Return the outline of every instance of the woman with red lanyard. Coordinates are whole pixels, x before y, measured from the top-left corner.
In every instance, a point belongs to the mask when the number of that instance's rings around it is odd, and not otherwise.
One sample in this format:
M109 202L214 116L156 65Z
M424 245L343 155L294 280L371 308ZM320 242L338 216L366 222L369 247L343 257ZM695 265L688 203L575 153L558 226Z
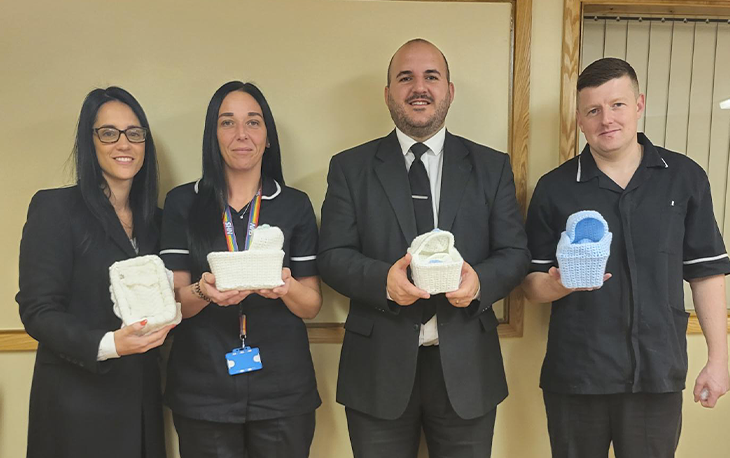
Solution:
M182 457L284 457L308 457L315 426L315 410L320 404L304 319L316 316L322 304L319 278L316 271L317 227L311 203L306 193L284 186L278 135L270 108L262 93L252 84L235 81L225 84L215 92L208 106L203 139L203 175L199 181L182 185L170 191L165 202L160 255L173 272L177 298L182 304L183 321L176 329L168 367L165 401L173 412ZM280 228L284 235L283 286L265 290L218 291L205 256L212 251L228 251L223 215L232 222L238 245L243 246L250 227L266 224ZM246 346L260 353L261 368L231 376L228 370L231 354L241 349L244 335Z

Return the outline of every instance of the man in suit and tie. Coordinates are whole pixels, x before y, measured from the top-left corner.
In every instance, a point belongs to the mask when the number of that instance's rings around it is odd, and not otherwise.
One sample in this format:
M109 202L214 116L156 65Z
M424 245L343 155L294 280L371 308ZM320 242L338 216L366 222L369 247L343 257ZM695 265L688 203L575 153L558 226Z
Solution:
M446 58L431 42L416 38L400 47L389 63L385 100L397 129L390 134L333 156L328 175L328 190L323 204L318 266L324 281L351 300L339 369L337 401L345 405L354 457L416 457L422 428L431 457L490 457L496 407L508 394L492 304L509 294L526 274L530 260L508 156L445 131L445 119L454 94ZM451 232L464 261L458 290L431 296L410 282L407 270L412 257L405 252L415 237L436 227Z

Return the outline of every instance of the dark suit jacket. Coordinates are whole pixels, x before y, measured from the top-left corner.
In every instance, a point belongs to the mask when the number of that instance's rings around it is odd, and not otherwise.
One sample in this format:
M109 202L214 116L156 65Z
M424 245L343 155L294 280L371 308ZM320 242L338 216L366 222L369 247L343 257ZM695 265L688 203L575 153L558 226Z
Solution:
M158 351L96 362L100 340L106 332L119 329L121 322L113 312L109 288L109 267L113 262L137 256L120 223L109 206L110 233L106 233L87 208L77 187L39 191L31 201L20 247L19 292L16 297L26 331L39 342L31 390L28 443L28 457L78 458L83 457L140 457L144 447L147 457L165 457L161 408ZM141 255L157 252L158 233L155 227L145 228L140 224L134 229Z
M343 152L332 158L328 178L328 188L323 206L318 263L323 280L351 300L340 362L337 401L356 410L384 419L398 419L407 405L415 377L421 314L419 306L401 307L386 298L386 281L389 267L404 254L416 235L416 225L405 161L396 134L392 134ZM436 301L441 360L449 398L457 414L466 419L478 417L490 411L508 395L496 327L498 323L491 306L518 285L528 270L530 260L520 211L516 201L514 181L508 156L462 138L446 133L438 222L439 228L454 233L456 248L477 273L481 284L481 301L473 301L466 309L450 306L443 293L428 300Z

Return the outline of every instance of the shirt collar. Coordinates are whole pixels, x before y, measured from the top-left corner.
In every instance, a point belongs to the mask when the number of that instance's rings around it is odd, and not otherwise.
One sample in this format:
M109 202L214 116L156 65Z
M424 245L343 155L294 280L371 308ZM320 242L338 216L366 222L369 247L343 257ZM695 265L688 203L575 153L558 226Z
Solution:
M577 167L576 182L586 182L599 175L599 170L591 153L589 145L587 143L577 160ZM667 164L661 156L657 149L643 133L637 133L637 142L643 147L643 156L639 167L649 167L668 168Z
M277 197L281 192L281 187L279 183L275 180L266 176L263 176L262 193L262 200L271 200ZM197 195L199 191L199 185L201 178L195 182L194 190Z
M446 130L445 125L434 135L422 143L425 144L437 157L443 151L444 141L445 143ZM417 143L417 141L408 136L396 127L395 129L397 138L402 150L404 157L409 151L413 144Z

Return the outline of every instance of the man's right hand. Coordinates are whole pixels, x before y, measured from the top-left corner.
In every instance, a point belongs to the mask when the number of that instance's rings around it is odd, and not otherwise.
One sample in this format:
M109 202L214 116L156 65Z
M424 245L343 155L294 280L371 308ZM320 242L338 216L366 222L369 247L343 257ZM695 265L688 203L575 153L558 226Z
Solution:
M389 270L387 278L387 292L389 299L401 306L407 306L412 304L419 299L427 299L431 297L427 292L415 286L408 280L407 273L407 269L412 259L411 254L407 254L394 263Z

